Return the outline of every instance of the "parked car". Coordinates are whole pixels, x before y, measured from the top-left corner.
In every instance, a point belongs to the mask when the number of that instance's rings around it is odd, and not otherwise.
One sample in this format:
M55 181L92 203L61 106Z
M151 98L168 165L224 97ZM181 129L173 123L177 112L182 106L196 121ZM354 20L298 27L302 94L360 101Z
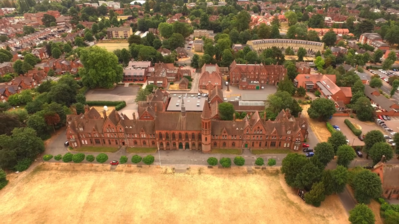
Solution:
M310 148L305 148L304 147L303 152L313 152L314 150Z
M65 141L67 142L64 142L64 146L67 147L69 146L69 141Z
M119 163L119 161L114 160L110 162L110 165L118 165Z
M396 146L396 143L391 143L391 146Z
M384 120L388 120L387 119L385 115L382 115L382 117Z
M394 143L394 140L392 139L386 140L390 143Z
M380 120L384 120L381 115L378 115L378 117Z
M391 118L390 117L386 115L387 120L391 120Z
M393 130L389 128L387 128L385 129L389 132L393 132Z
M309 146L309 144L303 143L302 147L304 148L308 148Z
M334 125L332 125L334 129L338 130L336 131L341 131L339 127L340 126Z
M384 135L384 138L386 139L390 139L392 138L388 135Z
M347 144L349 145L349 141L350 140L346 139Z
M359 140L364 141L364 137L361 135L358 136Z
M357 156L361 158L363 157L362 152L360 151L356 151Z
M314 152L308 152L307 154L306 152L306 157L313 157L314 156Z
M390 133L393 137L396 133L397 132L390 132Z

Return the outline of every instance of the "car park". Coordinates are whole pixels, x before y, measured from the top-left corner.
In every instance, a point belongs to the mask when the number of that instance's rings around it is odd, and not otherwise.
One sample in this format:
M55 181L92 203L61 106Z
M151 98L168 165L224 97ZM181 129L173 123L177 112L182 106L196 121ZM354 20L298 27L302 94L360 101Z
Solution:
M390 117L386 115L387 120L391 120L391 118Z
M380 120L384 120L381 115L378 115L378 117Z
M382 115L383 119L386 120L387 120L386 116L384 115Z
M387 142L392 143L394 143L394 140L393 139L389 139L388 141L387 139Z
M314 150L310 148L305 148L304 147L303 152L313 152Z
M356 151L357 156L361 158L363 157L363 155L361 151Z
M384 129L389 132L393 132L393 130L389 128Z
M69 146L69 141L65 141L67 142L64 142L64 146L67 147Z
M313 157L314 156L314 152L308 152L307 154L306 152L306 157Z
M396 133L397 132L390 132L390 133L393 137Z
M334 125L332 125L334 129L338 130L336 131L340 131L342 130L338 127L340 126Z
M388 135L384 135L384 138L386 139L390 139L392 138Z
M115 160L114 160L110 162L110 165L118 165L119 163L119 161Z
M309 144L303 143L302 147L304 148L308 148L309 146Z

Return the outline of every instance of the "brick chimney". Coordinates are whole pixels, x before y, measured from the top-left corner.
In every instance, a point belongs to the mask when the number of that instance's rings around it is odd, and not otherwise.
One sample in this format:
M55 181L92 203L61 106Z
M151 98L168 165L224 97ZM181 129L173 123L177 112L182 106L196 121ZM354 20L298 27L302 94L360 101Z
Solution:
M107 118L106 110L103 110L103 118Z

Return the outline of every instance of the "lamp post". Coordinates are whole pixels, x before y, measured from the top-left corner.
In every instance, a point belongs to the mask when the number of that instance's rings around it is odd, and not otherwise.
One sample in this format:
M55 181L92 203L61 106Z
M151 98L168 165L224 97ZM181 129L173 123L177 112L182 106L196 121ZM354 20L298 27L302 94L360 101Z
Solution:
M159 159L160 165L161 167L161 162L160 149L158 149Z

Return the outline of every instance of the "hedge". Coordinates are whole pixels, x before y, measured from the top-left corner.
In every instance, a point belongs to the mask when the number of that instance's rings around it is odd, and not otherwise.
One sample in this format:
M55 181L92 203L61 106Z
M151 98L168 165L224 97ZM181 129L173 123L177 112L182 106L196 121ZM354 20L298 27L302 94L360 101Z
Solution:
M243 157L239 156L238 156L234 158L234 164L238 166L243 166L245 163L245 159Z
M217 165L218 161L217 158L213 157L209 157L211 158L208 158L207 163L212 166L213 166Z
M147 156L143 158L143 162L148 165L151 165L154 161L155 160L154 156L150 155L147 155Z
M31 164L32 164L32 160L28 158L24 158L24 159L18 161L16 166L13 168L17 171L21 172L28 169Z
M96 161L100 163L103 163L107 161L108 159L108 158L107 154L103 153L101 153L96 156Z
M329 132L332 134L337 131L333 128L333 126L328 122L326 122L326 126Z
M222 166L222 167L226 168L231 167L231 159L229 158L221 158L219 161L219 162Z
M62 155L60 154L57 155L53 158L57 161L58 161L62 159Z
M86 104L89 106L115 106L115 109L118 111L122 109L126 106L126 102L124 101L86 101Z
M256 159L255 164L259 166L265 165L264 164L264 159L259 157L259 158Z
M120 161L121 164L125 164L128 160L129 159L125 156L121 156Z
M95 159L96 158L92 155L87 155L86 160L89 162L93 162Z
M48 161L53 158L53 155L49 154L47 154L43 156L43 160L46 161Z
M362 131L356 128L355 127L351 122L350 120L346 119L345 118L344 122L349 128L353 133L354 134L357 136L360 136L362 133Z
M72 160L73 154L72 154L68 152L68 153L65 154L62 158L63 162L71 162Z

